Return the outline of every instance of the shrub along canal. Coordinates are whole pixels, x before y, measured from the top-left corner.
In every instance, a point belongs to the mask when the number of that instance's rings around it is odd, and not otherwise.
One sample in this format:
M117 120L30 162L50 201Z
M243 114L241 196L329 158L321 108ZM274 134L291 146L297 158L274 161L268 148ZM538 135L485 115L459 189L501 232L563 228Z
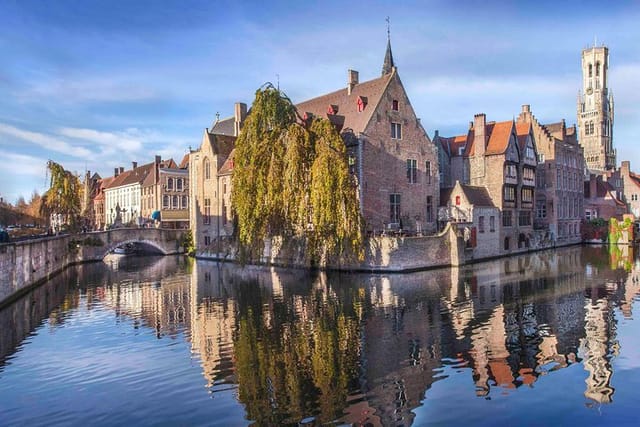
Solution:
M640 290L640 264L627 247L611 251L605 247L573 247L501 259L468 266L406 274L376 274L311 273L301 270L239 266L179 257L108 257L105 262L74 266L0 311L0 423L4 425L238 425L335 424L406 425L596 425L635 422L640 369L640 322L634 314Z

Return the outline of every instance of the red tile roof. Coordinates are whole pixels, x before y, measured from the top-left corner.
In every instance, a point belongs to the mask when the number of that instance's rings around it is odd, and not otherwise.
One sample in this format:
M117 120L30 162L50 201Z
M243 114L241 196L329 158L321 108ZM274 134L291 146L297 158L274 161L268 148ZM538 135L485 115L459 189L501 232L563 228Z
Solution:
M333 123L339 126L341 125L343 129L349 128L356 132L362 132L371 119L373 113L390 81L396 75L395 71L392 73L384 75L376 79L354 85L350 95L346 88L309 100L300 103L296 105L299 115L303 116L307 113L311 113L315 116L329 119ZM358 99L363 97L367 98L367 104L362 112L358 112ZM330 106L337 107L337 114L334 115L328 114Z
M506 121L504 122L490 122L485 125L485 135L487 139L485 154L488 155L503 154L506 150L508 146L510 138L514 129L514 121ZM466 156L472 156L475 154L474 131L472 128L469 132L467 148L464 154Z
M518 143L521 152L525 152L524 151L526 147L527 137L529 136L531 128L531 124L524 122L520 122L516 124L516 131Z

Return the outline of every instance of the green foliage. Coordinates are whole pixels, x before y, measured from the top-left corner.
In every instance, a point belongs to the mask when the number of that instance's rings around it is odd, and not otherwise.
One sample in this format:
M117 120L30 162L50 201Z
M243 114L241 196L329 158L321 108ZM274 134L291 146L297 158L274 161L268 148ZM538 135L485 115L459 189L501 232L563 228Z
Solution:
M190 256L194 256L195 252L195 247L193 239L192 230L188 230L182 235L181 240L181 245L184 249L185 253Z
M66 170L58 163L48 160L47 167L51 178L50 187L45 193L42 199L41 214L47 218L51 214L60 214L71 231L76 230L79 224L81 204L81 198L83 189L80 181L76 175Z
M265 238L276 236L302 236L308 245L307 256L315 258L325 255L362 256L361 220L355 186L348 172L348 165L344 143L334 127L325 119L314 119L309 126L301 125L292 102L271 86L258 90L250 114L236 143L235 165L232 180L232 204L236 216L241 260L254 259L259 256Z

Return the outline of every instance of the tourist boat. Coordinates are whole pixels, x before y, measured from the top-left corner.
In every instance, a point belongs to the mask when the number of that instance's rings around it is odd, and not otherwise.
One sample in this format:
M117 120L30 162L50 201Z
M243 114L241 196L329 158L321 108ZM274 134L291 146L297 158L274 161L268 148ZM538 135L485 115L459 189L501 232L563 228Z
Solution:
M120 255L130 255L135 253L136 251L135 245L131 243L129 243L124 245L116 247L113 251L113 254Z

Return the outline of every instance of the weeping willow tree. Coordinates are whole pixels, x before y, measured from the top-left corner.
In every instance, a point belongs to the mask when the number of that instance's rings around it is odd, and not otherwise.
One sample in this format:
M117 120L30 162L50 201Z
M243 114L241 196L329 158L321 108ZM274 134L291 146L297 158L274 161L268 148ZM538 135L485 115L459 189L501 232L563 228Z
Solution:
M41 213L45 218L50 219L51 215L59 215L62 223L67 225L70 230L75 230L79 222L81 208L82 190L82 185L78 177L71 172L66 170L59 164L50 160L47 163L47 169L50 176L50 187L45 193L42 198Z
M349 174L345 145L337 131L328 120L315 118L309 122L301 120L290 100L270 84L257 91L251 111L236 142L235 164L232 179L232 203L237 219L237 228L241 260L255 259L261 252L265 238L280 236L284 238L299 237L306 243L306 255L313 260L334 256L362 257L362 223L354 181Z

